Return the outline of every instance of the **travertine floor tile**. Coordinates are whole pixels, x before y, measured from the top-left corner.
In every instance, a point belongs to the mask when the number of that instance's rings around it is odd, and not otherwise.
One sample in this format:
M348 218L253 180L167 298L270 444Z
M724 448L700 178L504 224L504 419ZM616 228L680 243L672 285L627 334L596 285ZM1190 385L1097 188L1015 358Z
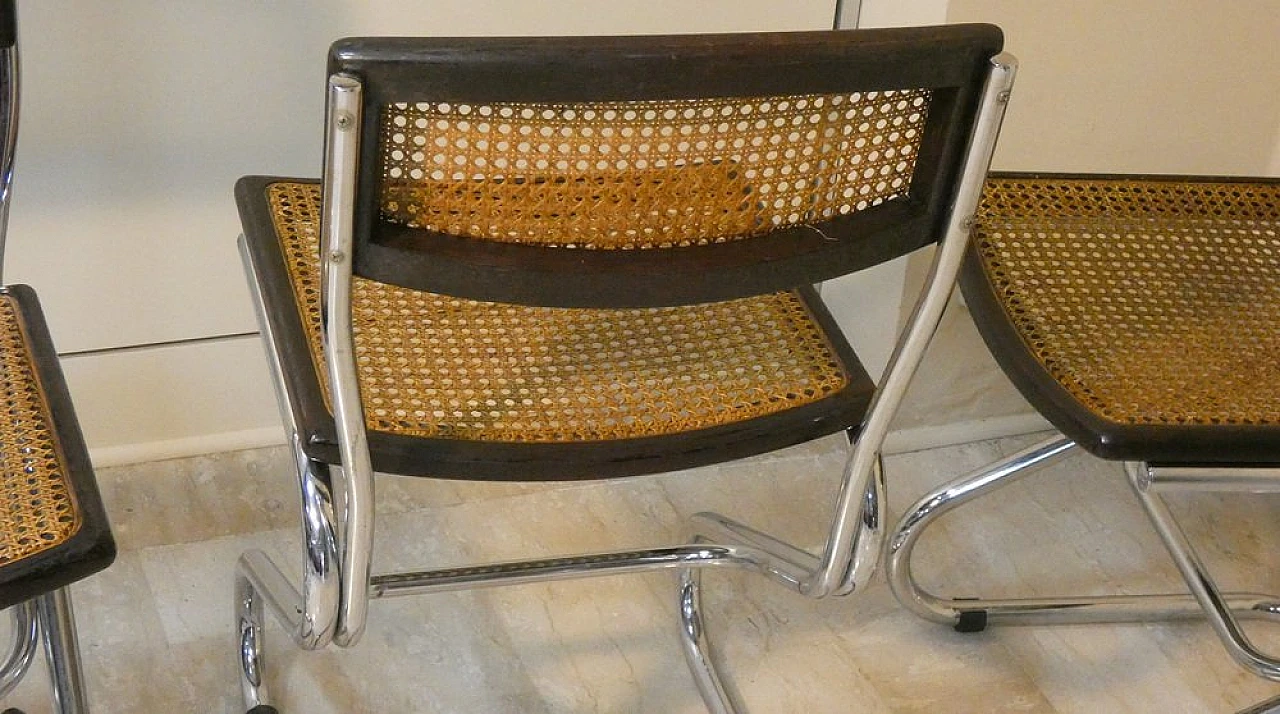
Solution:
M813 602L745 572L705 573L704 594L710 630L734 688L756 714L1033 712L1037 714L1231 712L1280 691L1234 666L1204 624L1004 628L966 636L916 618L897 606L881 578L853 598ZM675 636L674 574L656 573L373 602L366 639L353 650L297 651L273 622L267 636L268 676L286 713L392 712L488 713L637 712L693 714L702 710ZM296 578L300 548L288 454L279 449L111 470L104 481L124 550L115 567L74 587L89 686L98 712L237 712L230 574L243 548L263 548ZM674 542L687 534L686 518L695 511L713 509L808 545L823 538L842 459L842 438L751 462L619 482L530 486L379 479L380 499L395 502L378 521L375 571ZM1080 456L1068 459L941 520L919 549L918 579L932 589L962 595L1003 595L1172 589L1181 585L1117 467ZM1256 590L1280 590L1275 498L1197 495L1177 499L1174 505L1208 564L1227 583ZM927 489L1028 443L1029 437L893 456L886 461L895 517ZM36 714L49 711L42 665L6 702ZM1280 649L1280 627L1250 622L1260 644Z

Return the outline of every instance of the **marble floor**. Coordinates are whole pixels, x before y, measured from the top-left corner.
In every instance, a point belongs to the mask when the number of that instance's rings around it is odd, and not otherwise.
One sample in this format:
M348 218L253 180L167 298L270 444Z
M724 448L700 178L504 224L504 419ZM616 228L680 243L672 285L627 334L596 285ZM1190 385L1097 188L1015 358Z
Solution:
M1205 624L1015 628L965 635L918 620L897 606L881 578L855 598L812 602L748 574L716 572L705 577L710 629L734 683L753 712L977 712L1098 713L1232 712L1280 691L1232 665ZM284 712L701 712L699 700L684 666L674 632L672 575L653 574L374 602L367 636L355 649L298 652L275 626L268 647L270 675ZM264 449L101 470L99 475L122 551L114 567L74 587L90 693L99 712L233 712L237 710L230 594L232 565L241 549L260 546L291 565L300 551L285 450ZM610 483L538 486L473 484L382 478L375 570L668 542L682 537L685 517L714 508L805 544L819 541L840 462L842 442L837 438L732 465ZM921 582L956 594L1140 591L1177 587L1177 578L1115 467L1078 455L942 520L919 549ZM1279 503L1269 497L1197 495L1175 503L1224 587L1279 590L1280 557L1265 544L1280 542ZM897 454L886 461L894 515L938 482L1011 451L1033 436ZM43 668L38 667L6 703L34 713L48 711ZM1254 626L1259 643L1280 646L1280 627Z
M1257 679L1232 663L1204 623L1014 628L965 635L918 619L897 606L881 576L856 597L813 602L747 573L713 572L704 578L709 627L727 672L753 714L848 713L1227 714L1280 693L1280 686ZM676 636L673 575L658 573L374 602L365 639L352 650L297 651L274 622L268 634L269 678L285 714L374 712L468 714L588 712L690 714L704 711L683 662ZM282 447L101 469L97 472L121 551L115 566L73 587L94 712L132 714L238 713L231 592L233 563L244 548L262 548L300 574L298 502L288 455ZM714 509L810 547L822 541L845 446L837 437L740 463L616 482L536 485L459 483L379 477L376 571L673 543L687 536L684 524L691 513ZM918 549L918 580L937 592L976 596L1180 590L1177 575L1116 467L1079 454L939 521ZM1037 439L1032 435L921 450L940 424L1018 418L1029 410L997 372L959 307L944 324L896 423L915 450L885 459L893 519L926 490ZM1280 593L1280 502L1273 496L1187 495L1172 503L1223 588ZM40 664L4 703L37 714L49 711L44 668ZM1248 623L1257 644L1280 649L1280 626Z

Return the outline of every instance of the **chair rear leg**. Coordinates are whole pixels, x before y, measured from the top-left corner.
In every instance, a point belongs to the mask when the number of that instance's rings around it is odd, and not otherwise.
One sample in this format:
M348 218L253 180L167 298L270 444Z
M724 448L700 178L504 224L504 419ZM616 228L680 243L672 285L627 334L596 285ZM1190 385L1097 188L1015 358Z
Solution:
M36 598L36 609L50 675L54 709L57 714L86 714L88 708L73 608L68 588L62 588Z

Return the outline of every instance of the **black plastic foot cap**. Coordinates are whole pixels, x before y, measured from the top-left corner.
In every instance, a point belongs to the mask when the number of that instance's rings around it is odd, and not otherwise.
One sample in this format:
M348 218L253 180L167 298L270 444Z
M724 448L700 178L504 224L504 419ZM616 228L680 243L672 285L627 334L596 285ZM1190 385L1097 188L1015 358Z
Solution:
M279 714L277 709L268 705L258 705L249 710L246 714Z

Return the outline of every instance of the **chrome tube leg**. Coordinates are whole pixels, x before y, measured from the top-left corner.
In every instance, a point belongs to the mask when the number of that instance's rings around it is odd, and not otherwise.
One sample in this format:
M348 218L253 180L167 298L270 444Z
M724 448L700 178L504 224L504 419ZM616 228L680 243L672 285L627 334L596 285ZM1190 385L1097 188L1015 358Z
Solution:
M236 629L238 636L238 658L242 697L246 709L252 709L270 701L263 676L264 668L263 646L264 642L264 611L262 599L250 578L242 567L237 567L235 583L236 613Z
M18 684L28 670L33 659L39 635L38 619L34 599L18 604L10 608L12 621L11 644L9 652L0 668L0 697L4 696Z
M261 551L247 551L237 565L235 585L235 616L242 692L247 709L268 703L263 656L265 610L269 610L283 624L299 647L310 650L325 647L332 639L337 626L340 595L340 577L337 530L328 482L327 465L307 458L295 436L293 444L302 493L304 552L303 590L300 594L271 559Z
M853 557L841 585L833 594L844 596L860 591L869 583L880 557L885 537L884 526L887 516L887 495L882 456L878 453L868 476L856 532L853 541Z
M322 262L322 312L324 316L324 350L328 370L332 405L342 464L341 479L334 482L340 526L342 596L334 642L343 647L354 645L362 635L366 623L374 523L374 484L355 358L354 326L351 314L355 200L362 107L362 86L356 78L340 74L329 77L325 161L323 177L323 206L320 230Z
M36 608L50 675L54 709L57 714L84 714L88 708L71 597L66 587L36 598Z
M990 624L1036 625L1163 621L1202 618L1214 608L1202 605L1189 593L993 599L951 599L939 597L921 588L915 581L910 562L914 547L927 526L952 509L1009 484L1069 452L1074 444L1063 438L1054 438L1033 446L936 489L919 500L901 519L889 543L886 568L890 586L900 604L925 619L954 626L958 631L978 631ZM1275 597L1256 593L1228 593L1223 595L1205 592L1206 600L1215 604L1230 616L1280 620L1280 602ZM1176 540L1179 535L1160 502L1143 497L1143 502L1155 511L1154 519L1164 538ZM1203 582L1212 585L1195 562L1180 562L1189 583ZM1140 494L1142 488L1137 475L1131 475Z
M1159 495L1145 487L1149 482L1144 473L1145 465L1126 462L1126 471L1143 507L1195 599L1203 609L1206 617L1230 654L1237 662L1258 676L1280 682L1280 660L1266 655L1255 647L1240 627L1232 612L1232 608L1220 592L1188 539Z
M955 606L957 601L941 599L925 591L915 583L911 570L911 557L914 548L927 526L944 514L980 496L1005 486L1062 457L1074 448L1075 444L1065 437L1055 436L950 482L925 495L910 508L899 522L887 547L886 568L887 578L895 596L901 604L921 617L946 624L961 626L966 611Z
M964 158L961 181L946 219L946 229L934 258L926 284L903 331L898 340L861 427L839 493L835 515L822 553L820 569L803 583L802 592L817 599L833 594L850 594L856 585L869 580L879 557L878 533L867 530L864 510L867 491L880 458L880 450L892 420L932 338L955 285L955 281L969 238L972 218L979 199L1016 72L1017 60L1005 52L991 59L978 114ZM861 546L854 544L861 537Z
M2 284L2 273L11 198L14 160L17 140L19 118L20 82L20 59L18 46L16 39L13 45L0 49L0 284Z
M266 319L253 260L242 235L238 242L257 316L282 418L289 435L301 497L304 552L302 592L298 592L276 564L260 551L245 552L237 565L234 588L236 628L242 690L246 708L268 703L263 656L265 610L269 610L285 627L296 644L305 649L316 649L326 646L332 639L337 626L341 592L338 527L330 469L327 464L310 459L303 450L283 378L283 373L270 321Z
M736 714L741 711L723 684L715 668L702 614L700 598L701 570L689 568L680 570L678 594L682 651L703 700L710 714Z

